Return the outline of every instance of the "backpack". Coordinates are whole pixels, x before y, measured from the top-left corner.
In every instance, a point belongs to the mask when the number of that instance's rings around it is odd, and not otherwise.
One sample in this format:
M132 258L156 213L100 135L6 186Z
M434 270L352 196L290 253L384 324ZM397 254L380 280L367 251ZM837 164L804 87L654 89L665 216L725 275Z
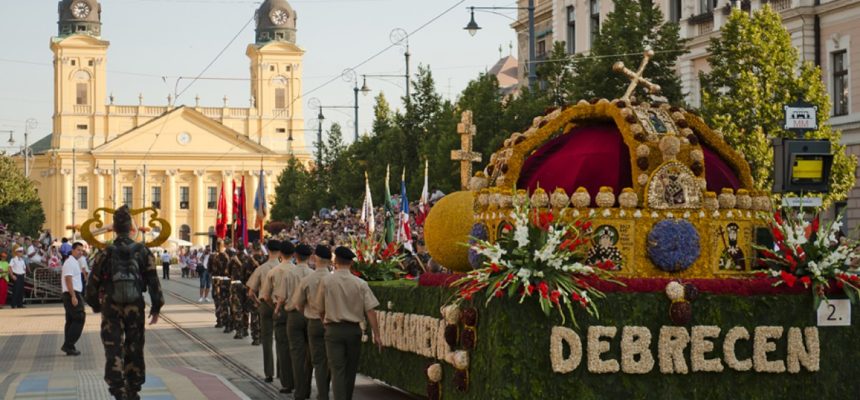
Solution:
M110 297L113 303L118 304L135 304L142 299L143 285L143 281L139 263L139 257L142 245L138 243L132 243L130 244L122 243L118 245L112 245L108 247L108 256L110 261L111 269L110 280L112 284L112 292Z

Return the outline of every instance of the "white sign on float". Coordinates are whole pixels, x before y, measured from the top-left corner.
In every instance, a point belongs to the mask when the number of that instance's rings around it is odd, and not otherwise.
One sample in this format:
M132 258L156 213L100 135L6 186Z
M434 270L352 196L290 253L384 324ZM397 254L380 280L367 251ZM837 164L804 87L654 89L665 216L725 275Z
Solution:
M851 305L849 300L845 299L829 299L821 302L817 311L817 326L851 326Z
M785 122L784 129L799 131L814 130L818 130L817 117L817 106L798 103L784 106L785 114Z

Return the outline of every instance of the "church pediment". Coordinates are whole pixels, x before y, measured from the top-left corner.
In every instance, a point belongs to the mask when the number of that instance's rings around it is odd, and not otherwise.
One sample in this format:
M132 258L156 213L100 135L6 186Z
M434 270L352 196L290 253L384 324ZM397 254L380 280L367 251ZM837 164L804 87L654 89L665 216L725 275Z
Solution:
M171 155L173 156L192 153L196 156L217 157L224 154L239 155L270 155L274 152L239 133L213 120L190 108L181 107L118 136L93 150L93 155L132 154Z
M306 51L294 43L280 41L273 41L263 44L253 44L249 45L246 54L250 56L254 53L281 55L289 55L293 54L298 55L303 55Z

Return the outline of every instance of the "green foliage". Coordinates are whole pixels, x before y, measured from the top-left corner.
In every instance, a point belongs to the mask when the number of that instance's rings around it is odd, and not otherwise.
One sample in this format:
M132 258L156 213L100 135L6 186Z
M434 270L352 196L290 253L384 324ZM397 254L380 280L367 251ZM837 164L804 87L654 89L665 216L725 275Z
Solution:
M860 381L854 379L856 360L860 359L860 348L854 344L860 329L856 323L852 327L819 329L821 370L815 373L804 370L797 374L774 374L734 371L728 368L722 373L693 372L685 375L660 374L658 362L652 371L644 375L587 373L587 354L575 371L568 374L556 374L552 370L549 353L551 327L561 325L560 317L546 318L536 304L516 304L515 300L503 299L484 308L482 299L476 298L473 305L478 311L477 348L470 352L470 389L465 393L456 392L452 382L454 368L443 361L442 398L447 399L722 399L740 398L749 399L853 398L860 389ZM743 326L752 332L758 326L806 327L813 325L812 299L809 295L743 296L702 294L693 304L693 325L717 325L724 333L735 326ZM671 324L668 314L670 300L662 293L612 293L600 300L601 318L583 317L578 332L583 342L583 350L587 351L586 334L589 325L614 326L643 326L649 328L653 336L650 348L656 359L659 328ZM417 355L386 348L380 353L369 341L361 354L360 372L418 395L425 395L427 379L424 370L433 360ZM451 300L452 292L443 288L422 287L396 282L369 283L385 311L421 314L439 318L439 308ZM602 359L620 359L620 328ZM767 355L770 360L785 359L786 337L786 332L776 343L777 350ZM741 360L752 356L752 340L737 342L737 355ZM713 341L715 351L707 354L709 358L722 354L722 337ZM689 368L689 348L685 355ZM860 317L855 308L853 319Z
M733 12L718 38L712 39L709 47L711 72L702 75L702 113L712 128L724 132L727 143L745 155L750 165L756 189L770 191L773 184L773 156L770 138L793 137L793 133L783 130L784 113L783 106L801 99L818 106L819 130L807 134L807 138L827 139L831 141L834 156L830 192L825 198L826 202L844 200L855 182L856 157L846 154L844 146L840 144L841 133L833 130L827 122L830 114L830 103L819 68L808 62L801 64L799 74L796 68L799 62L797 50L792 46L790 35L783 25L779 14L766 5L751 16L737 9Z
M278 177L278 181L275 191L275 201L271 208L271 218L275 221L290 221L296 216L303 218L308 218L316 208L310 196L307 196L308 188L311 183L311 176L296 158L290 158L285 168Z
M9 230L33 236L38 233L45 221L45 215L39 198L35 188L32 183L10 157L0 155L0 222L8 224Z
M590 54L574 56L573 67L574 72L572 92L573 99L587 99L595 97L610 98L617 98L622 96L630 82L626 77L612 71L612 65L620 60L629 68L635 71L639 67L645 47L651 47L656 53L645 70L645 76L653 82L661 86L663 95L672 103L682 103L683 95L680 80L676 72L676 59L686 53L686 39L680 39L678 24L665 22L661 10L650 0L614 0L614 11L608 14L592 46Z
M572 89L574 84L573 65L573 60L568 56L566 46L564 42L555 42L553 48L548 57L549 61L538 64L536 68L536 73L540 81L541 87L552 104L556 106L564 106L575 101Z

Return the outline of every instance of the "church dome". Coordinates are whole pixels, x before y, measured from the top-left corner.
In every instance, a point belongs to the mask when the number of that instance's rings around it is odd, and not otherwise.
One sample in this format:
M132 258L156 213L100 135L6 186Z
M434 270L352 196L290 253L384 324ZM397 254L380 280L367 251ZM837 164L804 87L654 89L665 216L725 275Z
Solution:
M96 0L61 0L58 5L58 12L59 16L58 27L58 35L62 37L74 34L84 34L92 36L99 37L101 33L101 4Z
M297 14L286 0L265 0L256 13L256 43L261 44L273 41L283 41L295 43L296 37L296 26Z

